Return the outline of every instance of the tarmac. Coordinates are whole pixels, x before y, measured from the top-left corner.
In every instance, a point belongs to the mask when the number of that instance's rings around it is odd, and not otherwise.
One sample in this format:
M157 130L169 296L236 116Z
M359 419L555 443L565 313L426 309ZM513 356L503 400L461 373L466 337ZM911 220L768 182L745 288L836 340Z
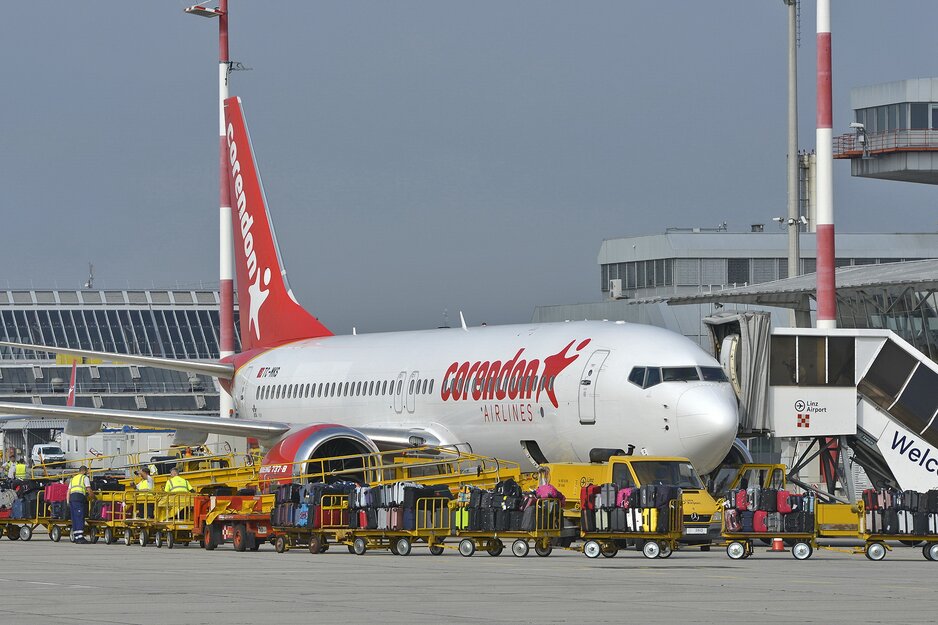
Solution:
M668 559L648 560L635 551L622 551L615 558L591 560L574 551L555 551L550 557L512 557L507 550L498 558L480 552L466 559L452 549L437 557L418 547L406 558L375 550L357 557L339 545L318 556L299 548L278 555L269 544L256 553L236 553L229 544L210 553L195 546L157 549L153 546L53 543L38 532L30 542L0 540L0 623L55 625L90 623L156 625L176 624L345 623L385 624L644 623L934 623L938 614L938 563L925 560L919 548L896 547L883 561L873 562L860 555L819 550L808 561L797 561L788 553L767 553L761 545L749 560L731 561L721 548L710 552L678 551Z

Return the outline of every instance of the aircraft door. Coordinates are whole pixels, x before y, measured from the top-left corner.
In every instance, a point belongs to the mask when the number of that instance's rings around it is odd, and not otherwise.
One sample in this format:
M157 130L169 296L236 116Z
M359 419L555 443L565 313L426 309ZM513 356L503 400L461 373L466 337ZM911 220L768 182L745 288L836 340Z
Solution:
M603 364L609 354L609 350L597 350L591 355L584 368L581 377L579 389L579 415L581 424L595 424L596 412L595 405L597 390L598 377Z
M419 384L418 375L419 377L419 372L415 371L410 374L405 391L406 391L406 405L408 413L413 413L415 410L416 396L417 392L416 388Z
M407 374L405 371L400 371L394 384L393 394L394 392L394 404L396 413L400 413L403 411L404 403L404 385Z

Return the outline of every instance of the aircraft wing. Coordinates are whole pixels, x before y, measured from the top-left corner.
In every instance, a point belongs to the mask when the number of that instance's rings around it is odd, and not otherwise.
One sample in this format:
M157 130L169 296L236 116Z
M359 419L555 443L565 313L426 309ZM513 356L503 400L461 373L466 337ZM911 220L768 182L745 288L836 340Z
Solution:
M251 437L269 441L279 438L290 430L291 426L285 423L209 416L195 416L176 413L131 411L64 406L38 405L28 403L0 402L0 421L6 421L26 418L35 419L67 419L95 423L108 422L136 426L173 429L187 433L210 433L234 436Z
M215 378L230 379L234 376L234 369L233 365L221 363L171 359L167 358L76 349L0 341L0 347L8 347L34 351L47 352L83 358L99 359L108 361L166 369L210 376Z

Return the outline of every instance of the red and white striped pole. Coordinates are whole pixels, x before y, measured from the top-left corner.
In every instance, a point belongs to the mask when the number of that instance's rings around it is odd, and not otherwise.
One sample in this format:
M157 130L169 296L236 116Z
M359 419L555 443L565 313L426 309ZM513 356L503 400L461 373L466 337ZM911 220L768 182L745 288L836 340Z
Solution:
M228 0L219 0L219 97L219 197L220 203L219 226L219 272L220 284L219 345L221 358L234 355L233 273L232 228L227 164L226 159L224 102L229 94L228 83L229 67L228 21ZM232 397L221 388L220 393L220 416L225 417L231 416L233 412Z
M817 309L817 328L836 328L835 257L835 237L833 211L832 96L830 6L830 0L817 0L817 68L816 187Z

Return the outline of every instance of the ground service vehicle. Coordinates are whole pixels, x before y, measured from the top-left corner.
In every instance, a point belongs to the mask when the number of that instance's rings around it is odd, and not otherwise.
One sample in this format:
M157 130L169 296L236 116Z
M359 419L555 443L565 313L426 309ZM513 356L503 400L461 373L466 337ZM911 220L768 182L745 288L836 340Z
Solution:
M578 522L580 488L592 484L615 483L619 488L638 487L645 485L672 485L681 488L681 503L683 532L680 540L681 544L708 546L712 541L721 539L717 503L709 493L690 461L679 457L627 456L610 456L606 462L586 463L548 463L540 466L548 472L548 479L566 498L565 517Z

